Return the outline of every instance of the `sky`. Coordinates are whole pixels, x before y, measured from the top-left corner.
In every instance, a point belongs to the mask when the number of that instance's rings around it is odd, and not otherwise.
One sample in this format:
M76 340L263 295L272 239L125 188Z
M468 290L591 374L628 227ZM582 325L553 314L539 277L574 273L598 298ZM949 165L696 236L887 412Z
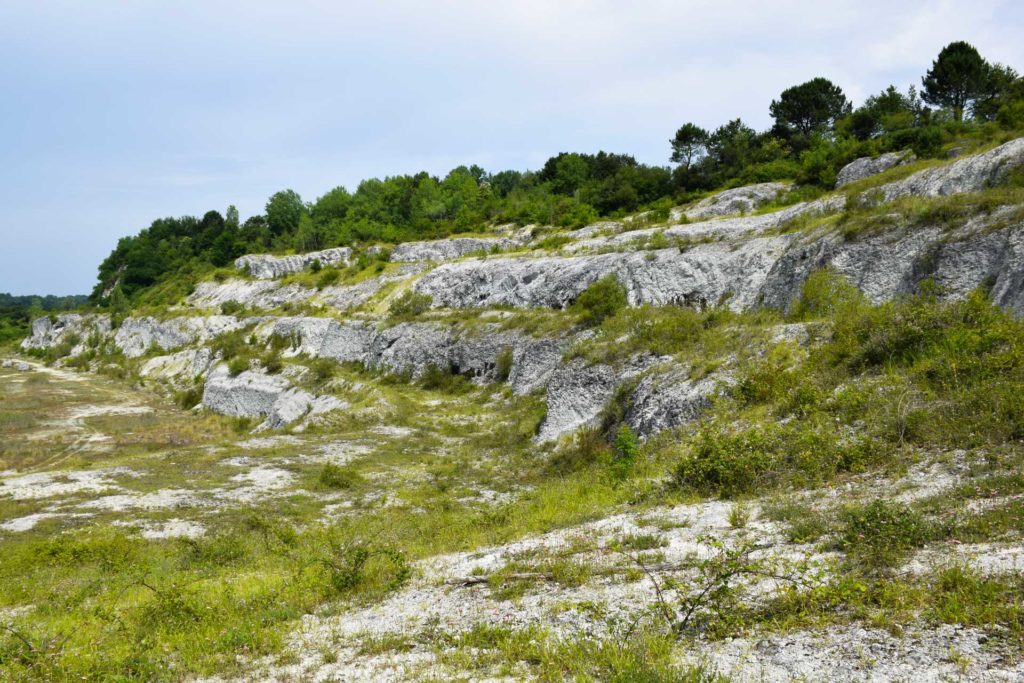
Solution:
M943 45L955 40L971 41L987 59L1024 70L1024 4L1020 0L928 1L825 0L717 1L684 0L471 2L434 0L240 2L140 0L0 0L0 292L54 294L88 293L94 284L97 266L123 236L136 233L160 216L197 215L235 203L243 218L260 212L271 193L290 187L310 201L339 184L353 189L362 178L428 171L440 175L461 164L478 164L490 171L537 168L560 151L630 153L643 162L668 165L669 137L687 120L711 129L736 116L758 129L770 127L768 104L785 88L821 75L833 80L856 103L890 85L916 85Z

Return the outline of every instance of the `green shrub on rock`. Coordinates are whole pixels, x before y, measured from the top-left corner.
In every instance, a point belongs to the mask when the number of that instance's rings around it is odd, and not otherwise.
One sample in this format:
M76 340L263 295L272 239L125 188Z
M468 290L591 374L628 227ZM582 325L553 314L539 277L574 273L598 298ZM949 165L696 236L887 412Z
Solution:
M580 316L581 323L587 326L595 326L627 306L627 292L625 288L615 275L609 274L589 286L583 291L570 308Z

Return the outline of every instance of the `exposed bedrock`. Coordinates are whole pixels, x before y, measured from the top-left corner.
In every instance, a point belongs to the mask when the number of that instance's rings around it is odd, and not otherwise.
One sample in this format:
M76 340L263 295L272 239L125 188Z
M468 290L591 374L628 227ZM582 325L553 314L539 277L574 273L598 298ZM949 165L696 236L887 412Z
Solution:
M74 342L71 355L76 355L85 349L84 343L92 335L106 336L111 330L111 321L108 315L86 315L74 313L56 315L55 317L43 316L32 321L31 334L22 341L21 348L26 350L51 348L66 342Z
M452 260L476 253L486 253L511 249L521 245L523 241L504 237L463 237L431 241L411 242L399 244L392 249L390 260L397 262L434 261Z
M258 417L266 418L257 430L279 428L297 421L348 407L345 402L330 396L317 396L292 386L286 378L278 375L268 375L253 371L246 371L231 377L224 366L218 366L206 381L202 401L205 408L224 415L253 418Z
M1018 138L984 153L963 158L947 165L922 170L904 179L884 185L879 189L886 200L904 196L932 197L979 191L999 183L1013 170L1024 165L1024 138Z
M196 316L192 317L179 317L166 320L160 320L150 317L128 318L123 321L114 334L115 345L127 357L132 358L142 356L153 346L165 350L170 350L207 341L218 335L238 329L243 323L233 316Z
M741 244L710 243L697 245L681 253L678 248L569 257L512 258L445 264L426 274L415 283L414 290L431 296L436 306L459 308L503 306L564 308L573 302L586 287L609 274L615 275L626 287L630 305L701 302L710 305L727 300L730 307L741 309L755 305L760 287L771 268L784 252L791 236L753 238Z
M250 254L242 256L235 260L235 267L246 272L257 279L271 279L302 271L317 261L324 266L333 265L347 265L351 257L351 249L347 247L338 247L320 251L301 254L282 256L276 256L264 254Z
M910 150L886 153L874 158L870 157L864 157L856 159L845 166L838 172L835 186L838 188L851 183L883 172L893 167L914 161L916 157Z
M570 342L566 339L535 338L518 331L503 331L493 324L471 329L462 329L436 323L409 322L382 328L370 322L307 317L270 318L256 330L257 337L266 340L275 335L291 338L294 343L290 353L335 359L340 362L359 362L369 367L419 377L431 366L472 377L484 382L502 379L501 373L507 372L510 385L515 393L527 393L542 386ZM501 368L502 362L508 363L508 367Z

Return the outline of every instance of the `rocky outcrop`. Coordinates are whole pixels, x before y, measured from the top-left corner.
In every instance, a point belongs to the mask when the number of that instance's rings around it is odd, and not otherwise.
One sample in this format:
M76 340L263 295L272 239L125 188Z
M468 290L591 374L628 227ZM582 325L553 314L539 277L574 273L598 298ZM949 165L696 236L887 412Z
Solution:
M874 158L870 157L859 158L846 165L838 172L835 187L839 188L851 183L883 172L900 165L916 160L916 156L910 151L886 153Z
M703 219L749 212L775 199L789 188L788 184L776 182L768 182L726 190L715 194L702 200L692 207L672 214L673 220L678 220L682 214L691 220Z
M1018 313L1024 313L1024 220L1018 219L1007 227L992 230L990 226L1002 224L1004 211L991 216L979 217L954 233L945 233L937 228L897 227L850 242L839 235L830 234L794 243L772 268L765 280L760 297L764 305L785 309L798 298L802 284L813 270L829 267L843 275L874 303L916 291L920 282L928 277L935 281L944 297L952 299L963 297L976 288L988 288L995 302Z
M725 380L724 376L714 375L697 379L690 379L688 369L675 368L663 373L648 374L641 379L629 398L625 421L638 436L647 437L694 420L711 405L711 398L717 393L719 385Z
M747 216L739 216L659 227L625 231L618 234L581 240L567 246L563 251L570 253L601 251L609 248L628 249L638 245L649 246L651 239L659 235L666 240L674 240L683 245L692 242L742 238L782 229L801 217L821 215L841 211L845 205L845 197L837 196L792 205L776 212Z
M922 170L905 179L884 185L879 190L885 201L905 196L932 197L979 191L998 184L1014 169L1024 166L1024 138L1018 138L984 153L962 158L950 164Z
M209 372L216 360L214 353L209 348L201 347L196 349L188 349L168 355L155 357L148 360L139 370L140 375L147 378L158 379L176 385L184 385Z
M416 291L431 296L435 306L457 308L502 306L564 308L573 302L586 287L607 275L614 275L626 286L630 305L684 303L714 305L723 301L736 310L759 304L758 296L765 278L776 262L786 252L791 236L753 238L738 244L715 242L697 245L681 253L678 248L569 257L511 258L444 264L424 276L413 285Z
M174 318L167 320L160 320L151 317L129 318L125 319L114 335L114 344L128 359L144 355L150 348L155 347L164 350L171 350L207 341L219 335L239 328L244 324L233 316L196 316Z
M318 262L323 266L329 266L348 265L352 252L349 247L340 247L325 250L294 255L282 256L275 256L263 254L250 254L239 257L235 262L235 267L258 279L272 279L299 272L311 266L314 262Z
M66 342L75 342L70 355L77 355L85 350L84 342L91 336L96 335L103 337L111 332L111 321L108 315L86 315L68 312L54 317L44 316L32 320L31 335L22 341L21 348L26 350L35 349L39 350L56 347Z
M5 359L0 362L0 368L13 370L21 372L26 372L31 370L31 365L23 361L15 359Z
M271 318L256 329L256 336L265 342L276 335L293 341L285 354L329 358L342 362L357 362L371 368L419 377L431 366L486 382L507 379L515 393L527 393L541 387L560 360L569 340L533 337L518 331L501 331L495 323L468 329L433 323L411 322L385 327L358 320L337 321L332 319L309 317ZM502 368L502 355L510 356L510 366Z
M316 396L303 390L292 387L285 377L274 375L268 375L249 370L232 377L223 366L219 366L207 381L203 393L202 404L205 408L223 415L252 418L257 417L266 418L256 430L273 429L329 412L346 408L348 404L332 396Z
M582 427L596 425L606 405L621 385L634 378L656 362L655 358L648 356L636 358L620 367L603 364L588 365L583 359L575 359L559 367L552 372L547 383L547 412L537 436L539 442L551 441L571 433Z
M194 292L186 299L186 305L197 308L218 308L228 302L234 302L253 309L271 309L293 304L307 303L342 310L356 308L366 303L388 283L399 281L421 272L427 265L416 263L409 263L398 266L379 276L366 279L351 285L332 285L319 289L308 287L293 283L285 285L269 280L258 280L232 279L222 283L204 282L197 285Z
M467 237L430 241L401 243L391 250L391 260L397 262L436 261L451 260L474 254L485 254L513 249L521 245L519 241L509 238L498 237L492 238Z

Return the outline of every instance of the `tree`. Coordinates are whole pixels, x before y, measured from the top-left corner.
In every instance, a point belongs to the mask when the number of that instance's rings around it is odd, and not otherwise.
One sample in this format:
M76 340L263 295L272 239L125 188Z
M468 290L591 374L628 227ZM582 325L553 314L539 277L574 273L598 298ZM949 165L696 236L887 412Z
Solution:
M292 233L297 229L301 218L306 210L300 196L292 190L288 189L274 194L268 201L265 208L267 219L271 232L276 235Z
M818 77L799 85L791 87L782 92L778 100L773 100L770 106L770 112L775 121L776 133L788 138L795 133L808 137L815 132L825 133L833 131L836 119L850 114L852 106L839 86L824 78Z
M751 152L756 143L757 134L753 129L743 123L741 119L734 119L716 129L708 137L706 163L710 164L714 173L723 177L716 180L716 184L726 177L730 177L736 174L749 163Z
M240 224L240 218L238 210L234 205L229 205L226 211L225 218L225 226L228 230L233 231L239 230Z
M351 196L345 187L339 185L318 198L311 208L312 217L317 223L326 224L333 220L343 220L347 215L351 202Z
M963 41L956 41L943 48L922 80L923 89L922 94L923 99L930 104L951 109L957 122L962 121L965 110L969 104L985 93L990 75L990 67L972 45Z
M927 110L921 103L914 87L910 86L905 96L895 86L891 85L877 95L869 96L861 107L858 107L846 121L845 131L862 141L890 131L916 126L921 122Z
M706 154L709 135L707 131L693 123L686 123L677 130L674 138L670 141L672 149L671 162L682 164L685 169L689 170L692 164L698 161Z
M973 116L978 119L989 121L996 119L999 109L1011 101L1019 99L1024 95L1024 81L1015 70L1010 67L999 64L993 64L988 67L988 73L983 90L978 95L971 108Z

